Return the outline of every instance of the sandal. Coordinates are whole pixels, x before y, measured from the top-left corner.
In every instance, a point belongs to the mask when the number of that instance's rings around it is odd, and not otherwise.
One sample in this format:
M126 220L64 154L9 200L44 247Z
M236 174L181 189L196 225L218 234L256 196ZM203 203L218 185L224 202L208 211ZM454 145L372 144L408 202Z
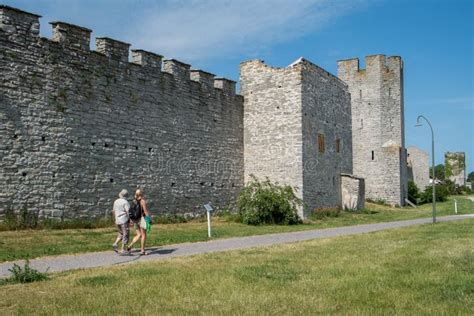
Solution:
M140 251L140 255L148 255L149 253L145 251Z

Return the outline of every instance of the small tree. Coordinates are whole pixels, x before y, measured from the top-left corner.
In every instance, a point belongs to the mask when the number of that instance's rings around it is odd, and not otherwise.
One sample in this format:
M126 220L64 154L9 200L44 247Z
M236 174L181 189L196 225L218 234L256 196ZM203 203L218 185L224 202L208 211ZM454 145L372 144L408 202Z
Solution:
M302 201L295 194L294 190L291 186L274 184L267 180L260 183L253 175L251 180L242 190L238 199L237 206L240 217L244 223L253 225L268 224L284 224L288 225L301 223L301 221L297 214L297 207L302 205Z
M438 202L442 202L446 201L449 195L448 188L444 185L436 185L436 201ZM428 186L425 190L421 195L421 202L424 203L431 203L432 201L432 186Z
M444 181L445 179L445 167L443 164L439 164L435 166L435 178L439 180ZM432 175L432 167L430 167L430 178Z
M473 171L469 173L467 179L467 181L472 183L473 181L474 183L474 171Z

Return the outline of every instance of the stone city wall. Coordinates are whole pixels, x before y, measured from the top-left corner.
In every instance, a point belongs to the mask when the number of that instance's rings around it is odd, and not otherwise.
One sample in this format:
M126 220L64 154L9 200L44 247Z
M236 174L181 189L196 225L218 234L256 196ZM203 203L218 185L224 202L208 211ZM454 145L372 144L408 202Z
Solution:
M342 209L354 211L363 209L365 206L365 183L363 178L357 177L347 174L341 174L341 191Z
M216 206L223 207L234 201L243 183L243 98L235 93L235 82L198 70L191 70L189 65L173 59L163 60L161 55L134 49L129 63L129 44L105 37L96 38L96 51L89 51L91 30L62 22L52 22L53 34L51 39L39 37L39 16L4 6L0 6L0 209L0 216L8 208L19 209L25 207L43 216L80 217L98 217L110 212L113 201L122 187L132 191L139 186L145 190L152 213L174 212L187 213L200 212L203 203L211 202Z
M464 186L466 184L466 180L465 153L463 152L445 152L445 173L446 178L452 181L456 184L460 186Z
M408 179L412 180L416 185L420 191L424 191L426 187L430 185L430 178L429 171L430 167L429 162L429 157L428 153L416 147L411 146L407 148L407 165Z

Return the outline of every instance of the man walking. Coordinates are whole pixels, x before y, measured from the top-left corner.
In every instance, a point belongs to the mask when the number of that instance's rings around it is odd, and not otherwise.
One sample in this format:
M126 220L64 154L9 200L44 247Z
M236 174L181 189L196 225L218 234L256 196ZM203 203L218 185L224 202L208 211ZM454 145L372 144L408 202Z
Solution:
M114 202L113 209L113 213L115 217L115 222L117 226L118 231L118 235L116 240L113 245L114 251L121 254L127 254L128 251L125 252L124 247L128 243L129 237L129 211L130 205L126 198L128 194L127 190L123 189L119 194L119 198ZM118 242L122 242L120 253L118 250Z

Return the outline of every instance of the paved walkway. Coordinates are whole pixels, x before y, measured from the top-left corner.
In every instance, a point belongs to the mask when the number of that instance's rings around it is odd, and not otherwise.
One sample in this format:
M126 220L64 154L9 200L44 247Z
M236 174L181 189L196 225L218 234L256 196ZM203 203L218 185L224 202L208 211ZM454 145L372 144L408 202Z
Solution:
M111 251L100 252L71 255L65 255L35 259L30 261L30 266L40 271L56 272L77 269L90 268L153 260L157 260L180 256L185 256L208 253L272 245L339 236L367 233L388 229L429 223L433 220L429 218L418 219L351 226L305 231L262 235L246 237L223 239L205 242L200 242L169 245L157 248L148 249L149 256L139 256L137 252L129 256L120 256ZM24 260L10 262L0 264L0 277L5 277L10 275L9 269L16 263L23 266ZM470 218L474 218L474 214L464 215L447 216L436 218L440 222L460 220Z

